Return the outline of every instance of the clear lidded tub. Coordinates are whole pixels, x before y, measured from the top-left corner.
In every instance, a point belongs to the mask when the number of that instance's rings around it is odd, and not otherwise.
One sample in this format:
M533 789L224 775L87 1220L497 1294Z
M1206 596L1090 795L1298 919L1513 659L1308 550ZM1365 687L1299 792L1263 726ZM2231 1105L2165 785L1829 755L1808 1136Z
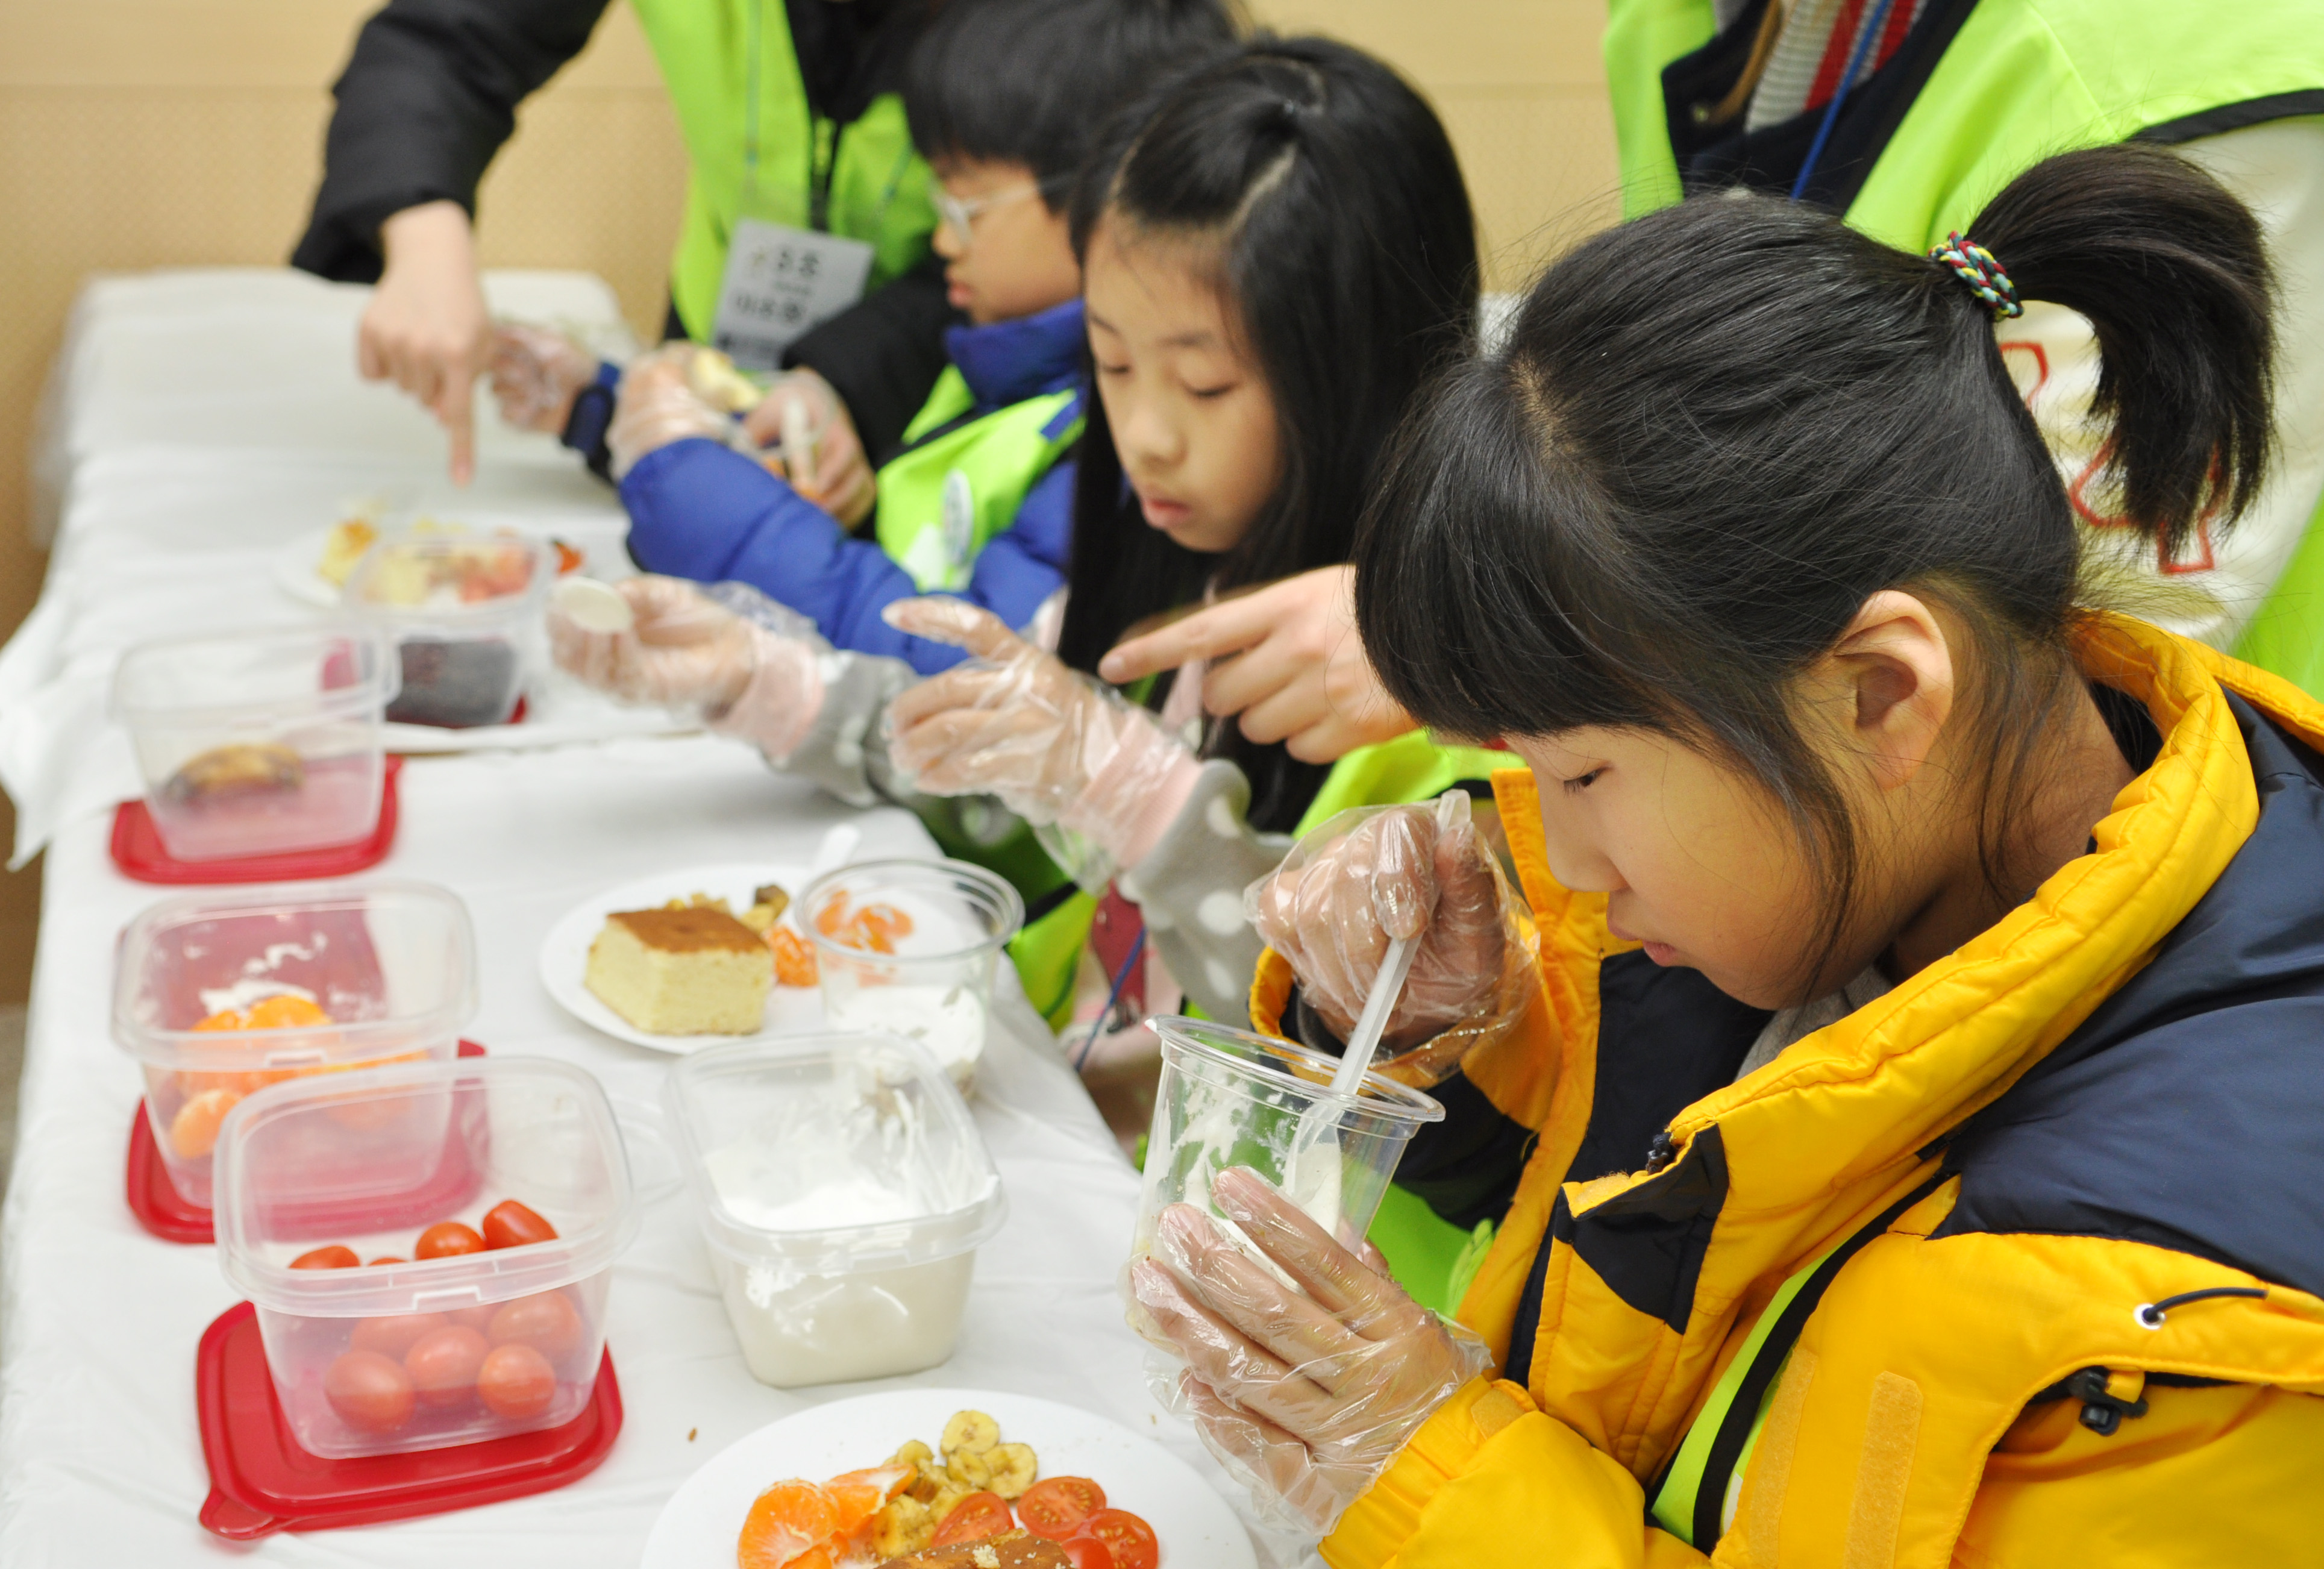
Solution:
M146 1117L171 1183L189 1204L212 1204L212 1155L225 1117L245 1097L272 1084L383 1063L450 1059L478 1004L475 938L466 907L451 891L422 881L379 879L337 884L290 884L184 894L158 901L133 920L119 940L112 1008L113 1037L144 1066ZM302 1003L319 1010L328 1021L273 1028L221 1027L221 1014L314 1017Z
M589 1405L601 1365L612 1266L640 1224L626 1153L611 1106L595 1077L576 1066L545 1058L492 1057L410 1064L277 1084L249 1096L229 1114L217 1145L216 1225L222 1271L254 1305L276 1392L294 1437L308 1452L334 1460L447 1447L561 1426ZM454 1256L414 1258L419 1234L446 1221L479 1230L487 1212L512 1199L550 1223L554 1239ZM341 1268L292 1268L292 1260L337 1244L374 1263Z
M832 1029L890 1032L915 1039L927 1048L964 1091L969 1089L987 1037L993 982L1001 952L1024 923L1023 900L1009 883L983 868L961 861L897 858L862 862L839 868L813 881L800 895L797 921L814 944L826 1020Z
M1352 1095L1337 1095L1330 1089L1338 1059L1292 1042L1203 1020L1167 1015L1148 1021L1160 1038L1163 1066L1148 1145L1132 1255L1149 1253L1161 1214L1172 1204L1189 1203L1236 1234L1212 1198L1212 1185L1229 1168L1248 1167L1285 1192L1324 1228L1351 1248L1364 1238L1406 1148L1420 1125L1443 1120L1445 1111L1434 1098L1371 1070Z
M556 577L554 548L543 541L511 534L486 536L407 531L383 537L367 551L342 590L342 603L352 614L391 637L397 646L401 686L386 715L396 722L457 728L504 723L512 717L536 660L543 632L543 605Z
M1007 1208L998 1173L959 1092L924 1048L895 1035L835 1031L711 1047L682 1057L671 1066L663 1095L724 1305L753 1377L779 1389L901 1375L939 1364L954 1352L973 1270L974 1251L1000 1227Z
M397 693L397 664L381 636L355 625L330 625L153 641L128 649L116 666L111 691L111 713L128 731L144 780L148 809L168 854L179 861L199 862L323 848L363 840L378 824L383 780L383 714Z

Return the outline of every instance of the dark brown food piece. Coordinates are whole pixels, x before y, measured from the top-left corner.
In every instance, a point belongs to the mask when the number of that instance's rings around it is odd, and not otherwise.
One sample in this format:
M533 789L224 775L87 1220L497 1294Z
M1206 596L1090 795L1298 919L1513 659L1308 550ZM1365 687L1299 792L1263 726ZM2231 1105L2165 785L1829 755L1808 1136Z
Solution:
M671 953L722 949L763 955L765 941L733 916L723 911L699 907L678 909L650 909L612 913L607 921L621 925L646 946Z
M1059 1545L1019 1529L983 1538L927 1549L889 1560L882 1569L1071 1569L1072 1560Z
M766 884L754 889L752 899L753 906L763 905L769 907L772 916L779 919L791 900L787 891L779 884Z
M300 754L289 747L272 743L235 743L211 749L190 759L171 776L165 787L165 795L173 801L186 803L299 789L304 783L304 766Z

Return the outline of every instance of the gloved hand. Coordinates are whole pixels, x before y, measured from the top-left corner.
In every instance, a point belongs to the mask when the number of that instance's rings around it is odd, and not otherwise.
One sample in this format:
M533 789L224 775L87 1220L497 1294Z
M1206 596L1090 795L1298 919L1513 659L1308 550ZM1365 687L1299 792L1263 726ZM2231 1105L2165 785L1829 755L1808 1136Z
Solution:
M1229 1240L1200 1210L1180 1204L1163 1212L1151 1256L1132 1262L1123 1278L1131 1324L1150 1342L1186 1361L1178 1388L1210 1450L1250 1487L1261 1508L1293 1527L1326 1534L1436 1409L1489 1365L1489 1353L1477 1335L1419 1306L1388 1277L1340 1245L1274 1187L1245 1168L1222 1173L1211 1190L1221 1211L1294 1283L1290 1286Z
M976 660L931 678L900 693L887 709L890 760L928 794L990 794L1034 825L1056 825L1089 842L1095 858L1067 868L1086 886L1143 857L1190 793L1198 766L1186 744L1166 734L1151 715L1014 634L993 614L958 599L932 597L895 602L882 614L899 631L969 650Z
M710 593L687 581L659 577L638 577L613 586L631 606L636 623L628 632L589 632L552 609L549 616L552 655L558 666L589 685L629 701L697 709L712 729L750 739L779 766L812 728L825 692L820 661L830 651L805 620L742 584L722 584Z
M503 420L512 425L561 437L569 420L575 397L595 380L601 361L595 353L554 329L517 323L502 323L493 328L489 367L492 385Z
M761 401L743 417L742 429L757 448L780 446L787 476L794 487L852 531L872 512L876 494L875 478L846 407L830 383L810 368L788 372L773 383ZM803 435L812 455L791 450L796 438Z
M618 482L646 455L683 439L701 437L729 445L741 434L733 421L694 388L690 374L698 346L683 341L665 344L630 364L619 388L614 415L607 433L613 476Z
M1257 933L1291 964L1306 1003L1343 1040L1353 1028L1394 937L1419 937L1409 975L1382 1037L1382 1052L1393 1058L1425 1043L1425 1058L1407 1057L1397 1066L1397 1077L1425 1085L1447 1075L1469 1050L1515 1021L1535 990L1531 953L1517 918L1517 900L1476 832L1464 792L1449 830L1440 833L1433 805L1356 808L1335 816L1304 837L1277 870L1245 891L1245 911Z

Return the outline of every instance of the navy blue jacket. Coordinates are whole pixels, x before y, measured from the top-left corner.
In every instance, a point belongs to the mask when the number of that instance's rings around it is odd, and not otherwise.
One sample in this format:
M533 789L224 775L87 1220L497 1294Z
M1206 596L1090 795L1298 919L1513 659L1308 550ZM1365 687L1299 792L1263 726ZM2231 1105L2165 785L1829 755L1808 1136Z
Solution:
M632 518L630 553L646 570L705 582L741 580L810 617L835 647L903 659L924 676L947 669L965 657L961 650L907 636L880 619L884 605L921 593L908 573L872 540L852 537L835 519L757 463L712 440L695 438L671 444L642 457L622 482L621 494ZM1076 395L1059 420L1078 419L1084 400L1083 312L1078 300L1029 318L948 330L945 344L974 401L971 420L1036 396L1071 389ZM962 597L991 611L1013 629L1028 625L1043 602L1064 586L1071 539L1074 464L1069 458L1054 466L1029 491L1013 523L979 552Z

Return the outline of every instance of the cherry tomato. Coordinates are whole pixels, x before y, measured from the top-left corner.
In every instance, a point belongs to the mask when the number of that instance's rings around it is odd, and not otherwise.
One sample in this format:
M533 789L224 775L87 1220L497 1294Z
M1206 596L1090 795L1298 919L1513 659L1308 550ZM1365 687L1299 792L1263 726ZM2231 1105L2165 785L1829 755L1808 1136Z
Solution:
M479 1375L491 1349L484 1336L475 1329L456 1325L446 1325L430 1331L407 1348L402 1361L411 1379L420 1400L432 1407L450 1408L467 1404L476 1395Z
M1091 1513L1075 1534L1102 1543L1111 1553L1115 1569L1156 1569L1159 1555L1158 1544L1153 1529L1139 1517L1129 1511L1103 1507Z
M330 1245L311 1251L293 1260L289 1267L295 1269L335 1269L360 1267L361 1260L352 1250L342 1245Z
M368 1433L390 1433L404 1426L412 1417L415 1400L413 1382L401 1363L374 1352L351 1351L337 1357L326 1371L323 1382L325 1395L332 1408L348 1426Z
M415 1246L415 1258L421 1260L472 1254L486 1251L486 1242L476 1231L462 1223L447 1222L432 1226L421 1233Z
M487 1408L495 1415L514 1420L536 1417L549 1408L558 1389L555 1371L547 1358L530 1345L512 1343L495 1347L483 1360L476 1376L476 1389Z
M550 1223L525 1205L511 1198L495 1206L482 1218L481 1232L487 1249L497 1250L556 1240L558 1234Z
M1057 1544L1075 1569L1117 1569L1111 1553L1102 1542L1090 1537L1074 1537Z
M373 1267L398 1265L409 1261L402 1258L390 1255L373 1259L368 1263Z
M517 1298L501 1306L493 1315L488 1332L493 1344L525 1343L551 1360L563 1360L579 1347L585 1333L584 1320L563 1292L551 1290Z
M447 1323L445 1315L435 1311L372 1317L358 1321L350 1335L350 1350L371 1352L401 1360L415 1343Z
M982 1539L1013 1528L1014 1525L1008 1504L991 1491L977 1491L962 1498L938 1525L930 1544L932 1547Z
M1107 1505L1102 1487L1089 1478L1060 1475L1035 1482L1018 1500L1018 1512L1027 1530L1053 1541L1062 1541L1073 1536L1089 1516Z
M493 1306L478 1306L447 1310L447 1316L451 1323L477 1330L489 1335L489 1327L496 1309Z

